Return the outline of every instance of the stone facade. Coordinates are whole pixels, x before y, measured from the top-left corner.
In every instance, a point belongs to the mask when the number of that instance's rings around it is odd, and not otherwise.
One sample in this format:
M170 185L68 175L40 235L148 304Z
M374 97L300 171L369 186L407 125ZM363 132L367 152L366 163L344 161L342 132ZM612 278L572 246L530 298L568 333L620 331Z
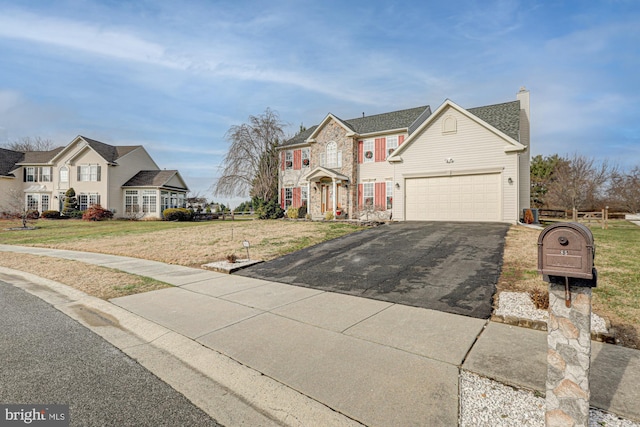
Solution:
M337 185L337 204L347 215L355 210L357 199L356 171L357 167L357 142L352 138L347 136L346 129L332 119L319 132L315 138L316 142L310 144L310 159L311 171L321 165L321 159L326 158L327 144L331 142L336 142L337 150L341 153L342 167L326 167L333 171L348 178L348 182L342 182ZM310 186L309 203L310 214L316 218L322 216L323 198L328 190L333 188L332 179L328 177L317 182L312 182ZM325 206L325 211L332 210L330 206Z
M546 385L546 426L588 426L590 390L589 385L589 376L591 353L591 303L592 289L587 287L571 287L571 307L565 307L565 285L549 284L548 357L548 369Z

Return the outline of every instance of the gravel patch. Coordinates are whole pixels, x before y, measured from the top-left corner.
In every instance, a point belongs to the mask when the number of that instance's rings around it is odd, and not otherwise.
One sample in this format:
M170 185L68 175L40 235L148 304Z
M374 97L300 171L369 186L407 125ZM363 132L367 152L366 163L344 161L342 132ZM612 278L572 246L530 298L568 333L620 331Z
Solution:
M500 427L537 426L544 427L545 403L545 398L536 393L526 390L519 390L471 373L463 371L460 377L460 403L461 407L459 424L463 427ZM597 409L590 408L589 427L640 427L639 423L624 419Z
M500 292L498 308L494 313L498 315L509 316L540 321L548 321L548 310L537 309L527 293L519 292L505 292ZM604 319L595 313L592 313L591 320L591 331L598 333L608 333Z

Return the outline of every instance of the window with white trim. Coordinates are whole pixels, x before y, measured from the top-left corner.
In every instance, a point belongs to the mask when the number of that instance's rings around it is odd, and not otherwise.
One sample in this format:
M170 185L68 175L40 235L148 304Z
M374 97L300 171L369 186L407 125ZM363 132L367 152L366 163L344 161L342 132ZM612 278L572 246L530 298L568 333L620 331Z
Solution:
M326 151L326 167L331 168L337 168L342 167L342 152L337 149L337 142L332 141L327 144Z
M292 205L293 203L293 189L292 187L289 187L285 188L285 205L284 203L285 209Z
M100 204L100 197L98 193L80 193L78 196L79 211L84 211L88 209L91 205L95 205Z
M363 143L363 163L374 162L375 160L375 147L374 140L372 139L366 139Z
M308 187L306 186L302 186L301 189L301 205L303 206L307 206L308 202Z
M289 150L288 149L285 153L285 169L292 169L293 167L293 151Z
M155 190L142 190L142 206L143 212L148 213L156 213L157 196Z
M36 172L36 168L34 167L26 167L25 170L26 171L25 176L25 182L35 182L37 181Z
M42 166L41 171L40 181L45 182L50 182L52 181L51 174L51 167L43 167Z
M131 213L136 213L140 211L139 198L137 190L125 190L125 212L130 214Z
M302 164L302 168L309 168L310 166L310 152L309 148L303 148L301 151Z
M374 184L376 184L372 182L368 182L363 184L363 201L365 206L373 206L374 204Z
M60 181L62 183L68 183L69 181L69 171L67 167L63 167L59 169Z
M390 210L391 208L392 210L393 202L393 182L391 181L386 181L386 209Z
M41 212L47 211L50 209L50 205L49 201L50 199L48 194L42 194L41 197Z
M398 146L398 137L396 136L388 136L386 139L386 158L388 158Z
M39 194L27 194L26 205L27 210L38 210L39 208Z
M79 168L78 181L91 181L93 182L100 181L99 165L80 165Z

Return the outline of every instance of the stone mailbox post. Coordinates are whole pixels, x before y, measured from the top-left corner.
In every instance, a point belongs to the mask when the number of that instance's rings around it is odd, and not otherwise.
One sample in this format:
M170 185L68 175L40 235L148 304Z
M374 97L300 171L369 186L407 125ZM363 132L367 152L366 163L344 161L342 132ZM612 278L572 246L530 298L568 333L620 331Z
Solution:
M548 362L546 386L546 408L545 421L547 426L588 426L590 393L589 382L589 374L591 354L591 288L597 285L597 272L594 266L595 248L592 232L584 225L577 223L559 223L543 229L538 240L538 271L549 284Z

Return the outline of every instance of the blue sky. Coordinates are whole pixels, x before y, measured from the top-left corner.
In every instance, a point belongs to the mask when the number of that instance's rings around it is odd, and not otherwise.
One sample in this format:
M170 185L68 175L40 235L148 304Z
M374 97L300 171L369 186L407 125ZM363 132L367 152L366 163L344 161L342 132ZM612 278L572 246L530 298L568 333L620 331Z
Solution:
M218 168L227 149L226 130L269 108L277 110L291 135L303 124L308 127L321 121L329 112L346 119L429 104L435 109L447 98L466 108L514 100L521 85L531 91L532 129L532 154L579 154L615 162L625 169L640 163L640 1L600 1L344 1L331 0L209 1L10 1L0 0L0 143L26 136L48 138L63 146L79 134L116 145L143 144L161 168L179 169L191 189L212 199L209 189L219 172ZM218 201L234 204L234 198L214 198Z

